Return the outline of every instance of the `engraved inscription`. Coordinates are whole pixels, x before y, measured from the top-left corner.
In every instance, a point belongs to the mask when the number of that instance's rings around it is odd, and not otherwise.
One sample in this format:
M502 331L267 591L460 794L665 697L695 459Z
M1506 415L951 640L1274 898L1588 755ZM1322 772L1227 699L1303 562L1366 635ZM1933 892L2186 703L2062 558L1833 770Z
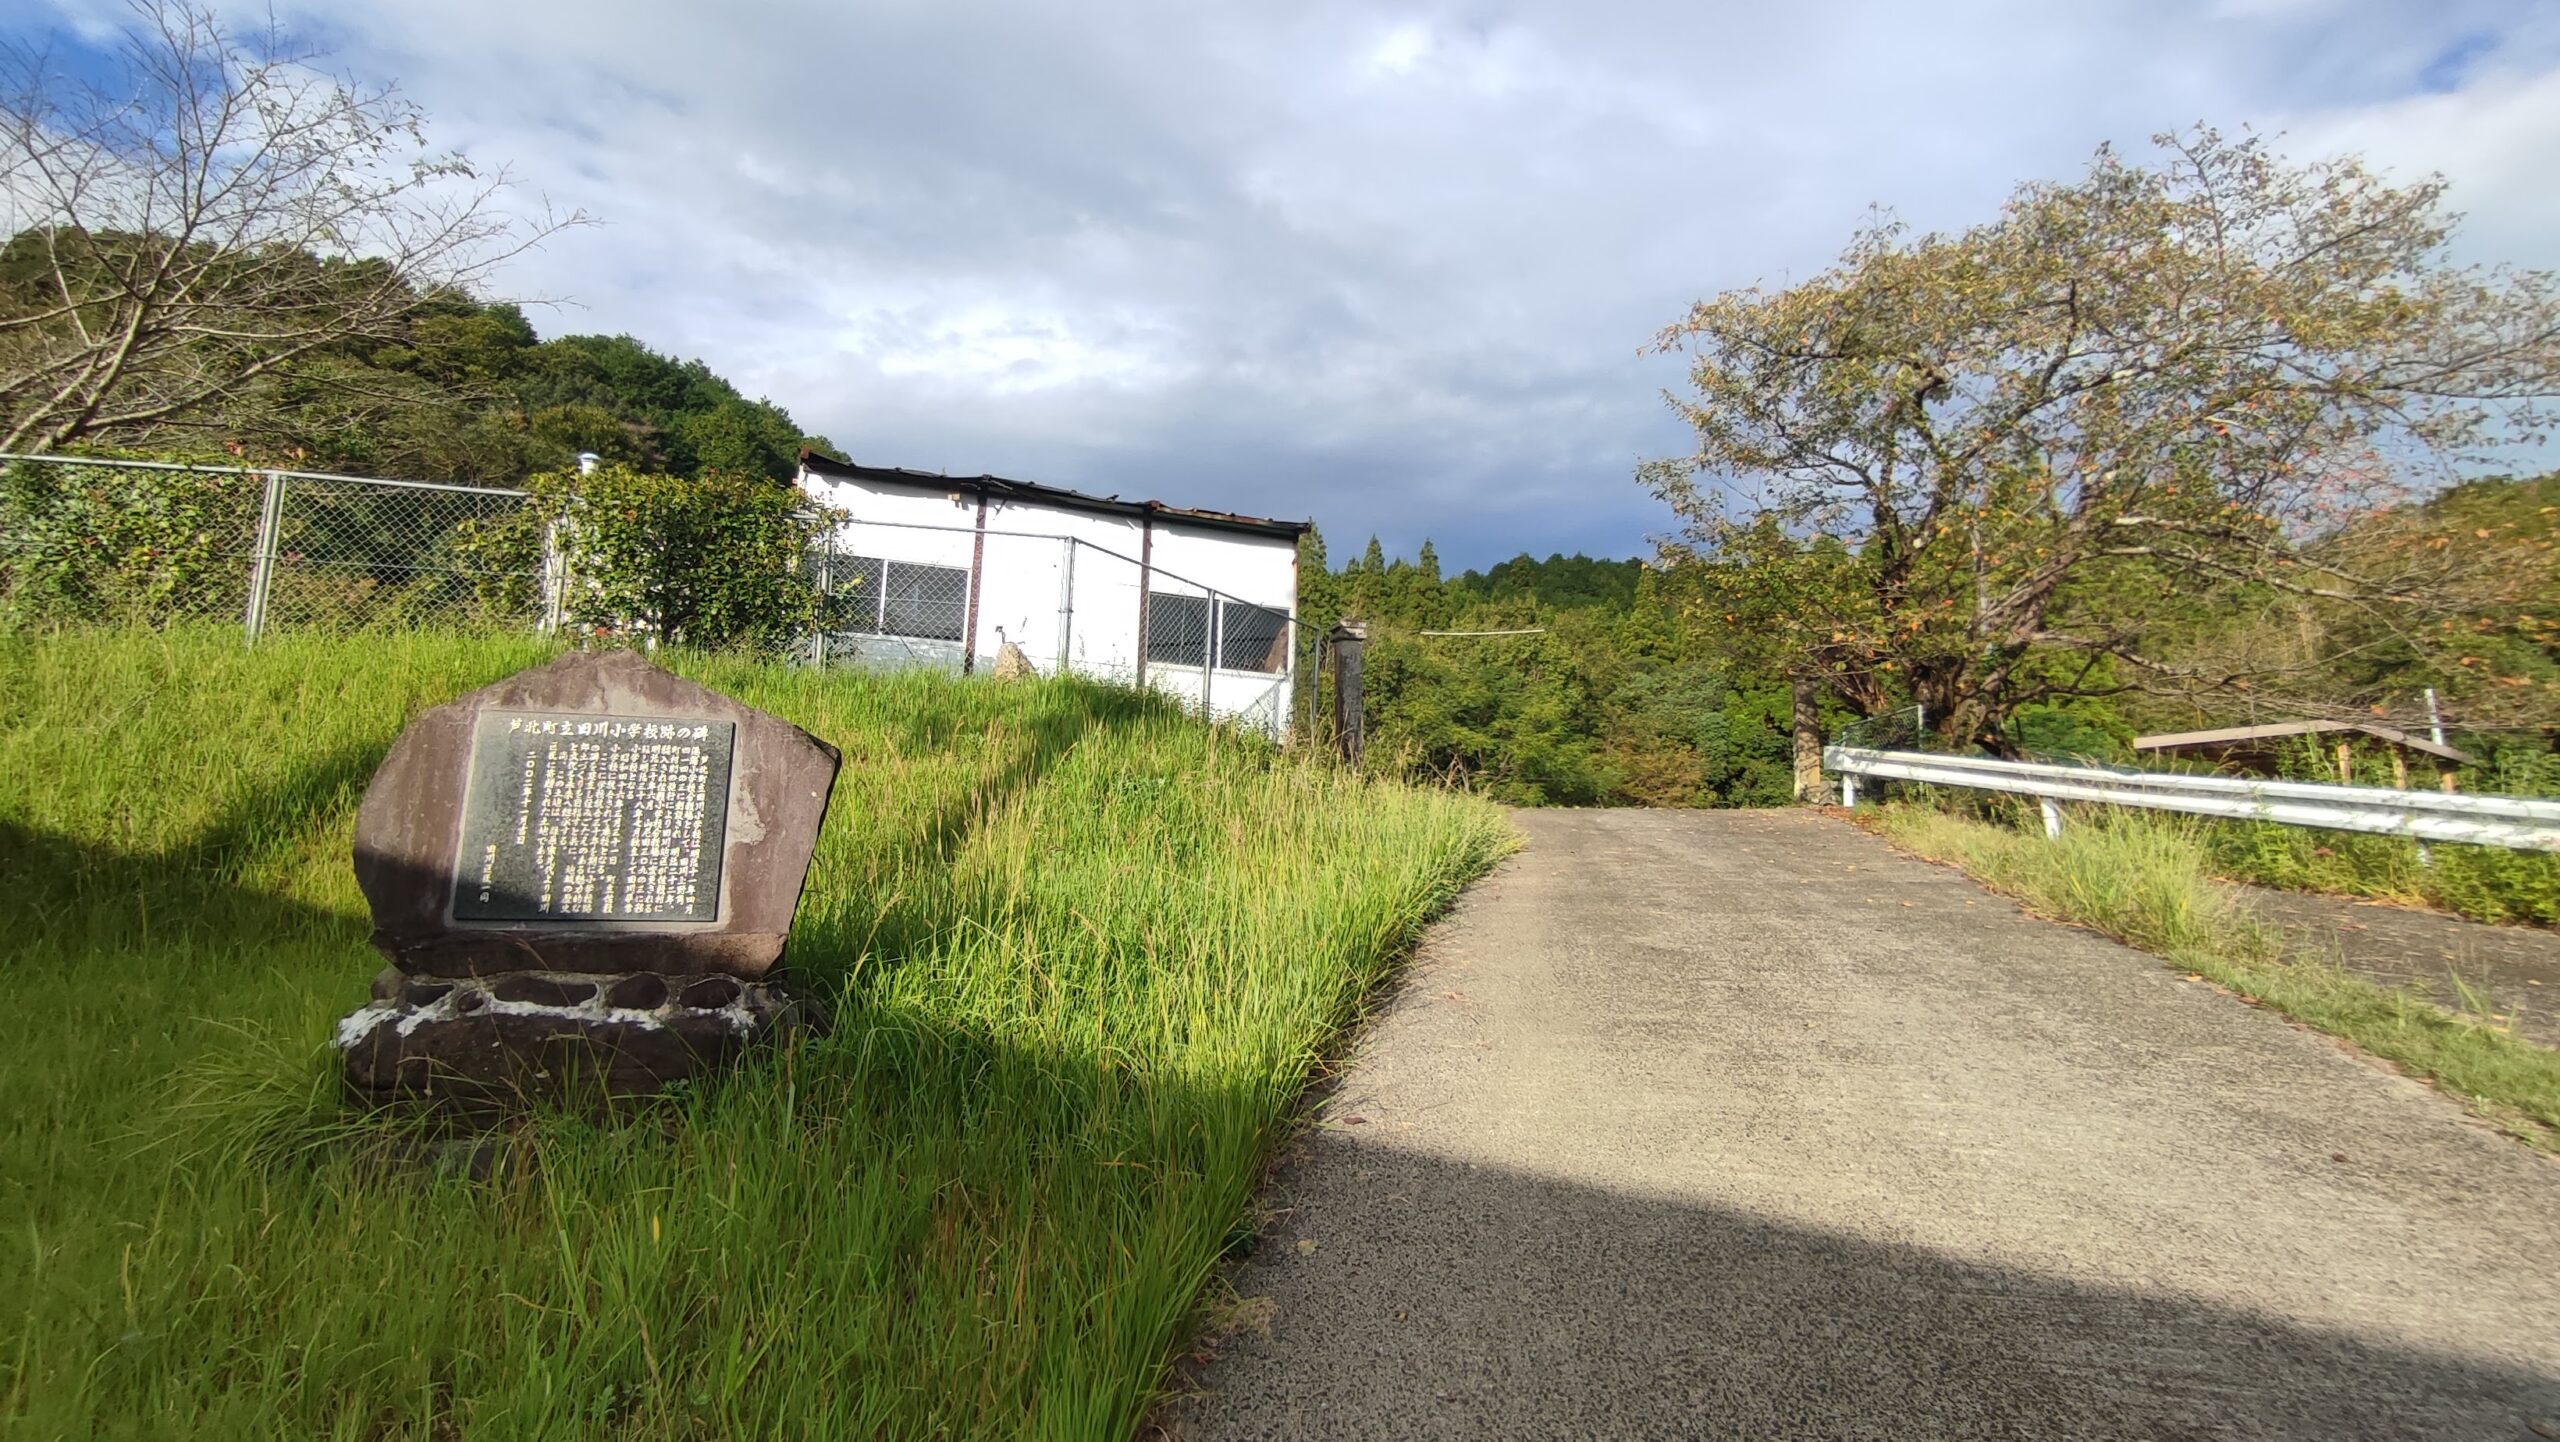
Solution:
M569 715L491 710L478 715L456 861L452 916L458 922L716 921L734 733L733 722L668 717Z

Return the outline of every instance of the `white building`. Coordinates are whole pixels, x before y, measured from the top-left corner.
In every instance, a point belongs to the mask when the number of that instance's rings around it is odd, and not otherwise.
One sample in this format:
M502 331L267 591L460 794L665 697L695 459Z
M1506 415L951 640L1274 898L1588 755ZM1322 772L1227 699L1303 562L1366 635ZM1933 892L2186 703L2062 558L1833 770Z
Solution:
M966 673L990 669L1008 641L1043 675L1059 669L1158 689L1193 707L1279 737L1290 725L1296 657L1297 542L1309 525L1125 500L988 476L954 477L803 456L798 483L808 493L852 518L837 529L822 577L832 590L869 599L853 628L825 638L826 657L875 664L925 664Z

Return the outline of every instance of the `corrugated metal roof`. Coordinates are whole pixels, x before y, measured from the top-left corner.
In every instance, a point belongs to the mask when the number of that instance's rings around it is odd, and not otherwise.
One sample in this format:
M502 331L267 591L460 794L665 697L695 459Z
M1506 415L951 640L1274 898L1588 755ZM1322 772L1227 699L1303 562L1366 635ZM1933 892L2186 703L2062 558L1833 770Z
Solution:
M1312 522L1276 520L1223 512L1177 507L1150 500L1125 500L1117 496L1097 496L1063 488L987 475L963 478L907 469L843 462L804 449L799 460L804 471L818 475L901 484L945 492L968 491L992 498L1013 499L1091 513L1160 519L1295 539L1312 529Z
M2389 743L2460 764L2469 764L2473 758L2459 750L2376 723L2352 721L2302 720L2249 726L2138 737L2131 743L2135 750L2171 750L2245 746L2250 742L2343 731L2362 733Z

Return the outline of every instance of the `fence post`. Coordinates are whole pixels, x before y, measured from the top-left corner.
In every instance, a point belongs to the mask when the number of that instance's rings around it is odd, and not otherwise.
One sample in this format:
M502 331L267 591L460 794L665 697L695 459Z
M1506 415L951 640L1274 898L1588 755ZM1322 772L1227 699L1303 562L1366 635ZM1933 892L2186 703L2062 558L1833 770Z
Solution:
M2432 740L2440 747L2446 745L2445 734L2435 688L2431 686L2424 689ZM2437 762L2439 788L2447 794L2454 794L2457 789L2455 775L2440 758Z
M1305 715L1306 735L1310 745L1328 744L1330 738L1321 730L1325 717L1325 678L1330 671L1331 659L1328 633L1308 628L1304 637L1307 653L1307 663L1303 672L1307 694Z
M264 475L264 490L252 572L244 617L244 646L253 647L264 628L273 569L277 558L284 479L278 471L266 471Z
M979 607L984 564L988 498L982 489L978 495L964 619L963 675L974 675L979 623ZM884 565L884 595L886 570Z
M1147 687L1151 618L1151 587L1153 520L1150 514L1142 522L1137 602L1138 608L1138 631L1135 664L1135 685L1141 689Z
M2044 832L2048 840L2059 840L2062 833L2062 816L2057 801L2048 797L2039 797Z
M1073 631L1074 591L1074 578L1077 541L1071 537L1062 537L1061 582L1060 587L1056 674L1062 677L1069 672Z
M826 540L820 556L817 588L819 601L817 621L812 640L812 658L814 666L821 671L825 669L828 631L831 613L826 599L831 595L832 561L835 543L832 532Z
M545 634L558 634L565 626L566 553L561 543L561 521L556 517L545 521L541 569L542 599L538 629Z
M1294 747L1312 739L1315 705L1313 668L1307 664L1306 653L1312 649L1305 629L1293 606L1289 621L1289 655L1290 706L1287 720L1290 744Z
M1362 654L1366 638L1365 624L1346 618L1328 636L1335 682L1334 703L1336 743L1343 760L1356 768L1361 762L1365 743L1362 702Z

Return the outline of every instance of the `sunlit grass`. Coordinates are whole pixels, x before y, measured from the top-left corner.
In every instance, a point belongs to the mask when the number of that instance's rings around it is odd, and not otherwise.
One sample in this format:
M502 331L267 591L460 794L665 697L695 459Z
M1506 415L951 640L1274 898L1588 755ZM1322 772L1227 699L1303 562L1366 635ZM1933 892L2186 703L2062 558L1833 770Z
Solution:
M2560 1054L2470 1017L2450 1012L2404 991L2380 987L2319 960L2289 953L2280 934L2251 916L2229 890L2212 881L2206 850L2192 829L2160 818L2097 810L2075 814L2060 839L1914 804L1889 806L1860 818L1897 845L1929 859L1953 864L2045 915L2093 927L2238 993L2441 1084L2538 1146L2560 1147Z
M791 949L792 971L835 1009L835 1027L727 1077L611 1119L549 1114L512 1131L485 1181L339 1106L324 1040L378 965L347 862L354 799L407 716L542 657L535 643L429 637L276 642L244 656L233 633L0 639L0 933L10 1003L0 1013L0 1420L7 1436L423 1437L1126 1436L1145 1410L1218 1257L1248 1226L1252 1187L1293 1096L1367 986L1509 841L1497 812L1463 798L1371 783L1203 728L1145 697L1066 681L1013 685L808 673L709 657L677 667L834 741L846 759Z

